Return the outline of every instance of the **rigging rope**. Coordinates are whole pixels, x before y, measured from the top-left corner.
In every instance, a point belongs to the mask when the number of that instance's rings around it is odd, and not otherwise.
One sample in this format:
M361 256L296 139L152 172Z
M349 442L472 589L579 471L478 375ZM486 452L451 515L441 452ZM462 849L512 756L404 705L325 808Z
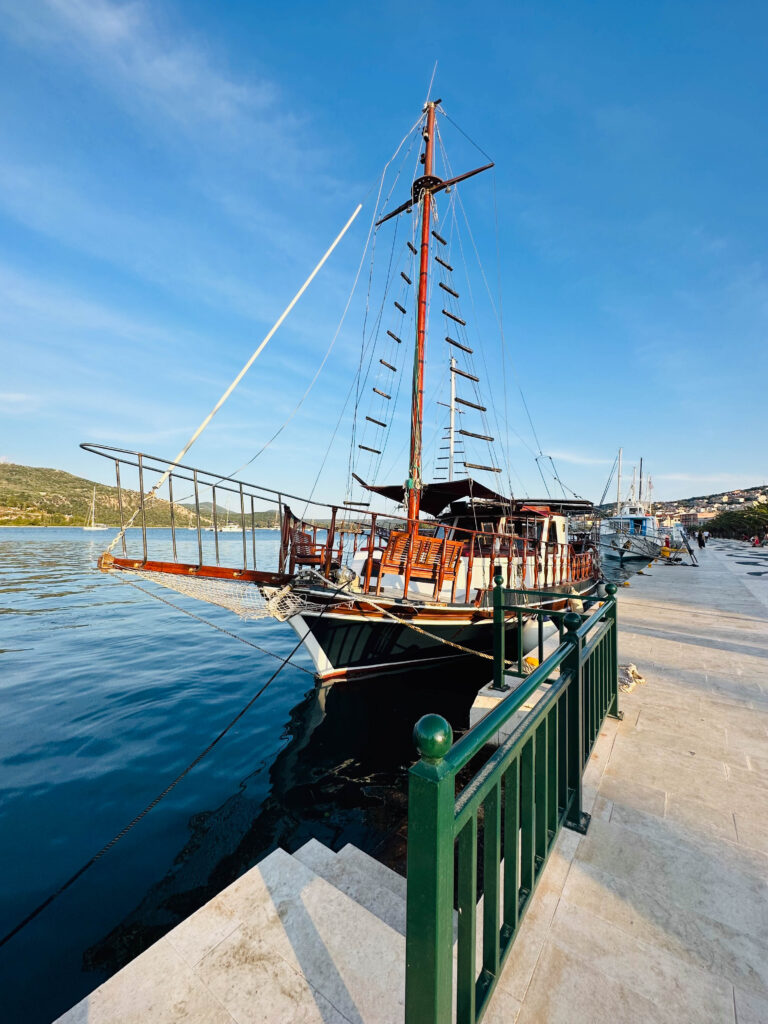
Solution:
M276 322L235 378L174 460L172 466L163 473L148 494L147 501L154 497L172 473L173 464L178 464L209 424L227 400L284 321L349 229L362 208L362 203L358 203L357 207L324 255ZM141 504L109 545L106 551L112 551L139 514Z
M473 292L463 245L454 199L458 202L492 309L497 321L503 357L506 345L500 309L500 293L498 310L492 294L485 271L469 222L461 197L460 191L457 187L452 194L451 212L458 242L474 317L478 319ZM525 447L534 454L524 437L516 430L510 427L506 398L506 376L504 372L505 417L504 424L507 441L505 455L507 479L510 493L514 493L511 478L513 472L509 449L509 434L510 428ZM489 399L496 425L496 434L501 435L501 425L497 410L494 392L492 388L489 392ZM438 139L444 161L450 176L454 175L439 131ZM486 377L490 379L483 344L480 344L480 355ZM516 468L514 471L524 490L526 489ZM484 413L483 420L486 424L486 432L490 433ZM480 340L479 328L476 322L475 327ZM528 410L520 387L524 407ZM498 247L498 221L497 223L497 249ZM495 174L494 176L494 197L495 195ZM491 458L495 465L493 453ZM505 370L504 362L502 358L502 365ZM474 392L478 393L477 385ZM474 361L470 356L470 362Z
M224 628L172 602L158 594L151 592L132 580L124 578L119 573L116 578L122 583L132 586L143 593L192 618L212 628L257 650L262 653L280 661L285 664L290 659L284 659L279 655L264 648L247 639ZM293 667L313 677L314 672L296 663Z
M462 645L446 639L417 626L412 622L395 615L369 597L366 593L362 599L367 604L371 605L385 617L409 628L441 644L449 646L467 654L493 661L494 656ZM310 570L327 585L331 582L315 570ZM488 622L492 624L492 609L489 610ZM507 660L505 664L513 664L512 661Z
M235 726L289 663L304 642L305 637L301 637L284 660L275 655L282 662L271 676L205 748L177 776L126 825L117 833L95 854L62 884L0 939L0 948L8 942L36 918L137 825L186 777ZM144 589L132 581L120 579L120 583L125 583L195 618L199 617ZM250 646L256 646L243 638L200 618L203 622ZM335 589L333 596L337 595L349 585L349 580ZM329 605L320 612L318 618L322 617ZM303 671L309 671L299 666L293 665Z
M597 507L602 506L613 478L614 473L617 467L618 459L618 453L614 458L614 459L604 490L598 503L597 502ZM618 512L618 506L617 508L617 514Z
M294 409L280 427L256 454L229 475L234 476L256 460L272 443L288 425L295 416L308 396L318 379L333 349L341 331L355 293L373 231L386 172L408 139L414 132L421 119L419 118L403 138L393 154L384 166L379 181L377 197L365 242L353 284L340 320L329 346L313 378ZM364 199L367 199L374 186L372 186ZM391 195L391 189L387 201Z
M264 684L248 702L217 735L170 784L152 800L125 826L106 843L93 856L21 921L0 939L0 948L4 945L30 923L81 877L89 869L120 841L184 779L231 730L280 673L303 642L303 637L295 646L289 655ZM123 581L130 585L137 586L129 581Z
M457 191L457 196L467 228L467 229L491 304L497 319L502 342L502 352L506 352L506 342L501 313L501 293L499 293L500 307L496 308L493 298L461 198ZM510 364L521 399L540 457L543 457L543 451L533 421L514 362L510 359ZM480 146L476 143L442 110L441 111L465 138L487 158L491 159ZM498 249L499 228L498 221L498 208L494 176L494 206L496 223L497 253ZM546 479L537 460L537 466L548 497L551 497ZM518 432L513 427L513 431L528 449L535 454ZM509 420L507 416L507 425Z
M363 325L363 342L355 382L356 391L348 460L348 493L351 498L354 488L354 474L357 467L357 431L358 415L362 391L368 382L375 349L384 316L384 310L392 282L392 269L401 218L397 218L388 261L381 302L367 341L365 335L370 307L370 299L374 265L375 242L372 249L366 298L366 310ZM416 138L416 129L422 126L424 122L423 112L419 117L409 133L412 137L410 146L404 156L386 199L381 209L382 214L389 202L403 172L404 167L413 149ZM387 408L389 428L382 447L382 455L387 443L396 414L397 401L399 397L402 374L398 374L398 382L393 404ZM372 483L376 482L381 466L382 457L377 460L370 460L369 470L365 478ZM398 331L403 334L404 316L401 316ZM368 362L363 375L363 367L366 351L368 351ZM418 153L415 165L418 169Z

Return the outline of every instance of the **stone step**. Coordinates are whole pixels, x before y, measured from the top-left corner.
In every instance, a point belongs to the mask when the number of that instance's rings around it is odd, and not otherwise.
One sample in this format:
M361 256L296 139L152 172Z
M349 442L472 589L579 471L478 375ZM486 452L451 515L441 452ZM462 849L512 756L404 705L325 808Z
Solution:
M390 1024L403 1019L405 943L403 936L297 859L279 848L63 1016L56 1024L138 1024L150 1020L155 1024L192 1024L243 1024L258 1021L286 1024Z
M316 839L312 839L292 855L317 874L346 894L401 934L405 935L406 917L406 901L391 889L377 883L369 870L365 870L353 863L349 856L343 859Z
M405 901L407 893L406 879L402 876L351 844L347 844L336 855L340 860L351 865L362 872L379 886L390 889L393 893Z

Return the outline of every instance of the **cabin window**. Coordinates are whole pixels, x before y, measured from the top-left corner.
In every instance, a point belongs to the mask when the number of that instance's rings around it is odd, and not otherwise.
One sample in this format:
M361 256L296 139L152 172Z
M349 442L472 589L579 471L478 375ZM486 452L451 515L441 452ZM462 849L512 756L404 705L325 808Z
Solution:
M644 532L644 519L636 519L632 521L632 527L631 532L637 535L642 535Z

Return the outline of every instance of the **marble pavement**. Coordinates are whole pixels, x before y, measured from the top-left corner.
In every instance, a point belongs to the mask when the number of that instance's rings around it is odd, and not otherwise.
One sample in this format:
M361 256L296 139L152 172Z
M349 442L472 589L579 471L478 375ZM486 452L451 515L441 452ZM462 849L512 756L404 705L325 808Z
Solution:
M762 1024L768 1023L768 551L755 553L738 542L715 541L701 555L699 568L657 564L619 591L620 663L635 662L647 682L621 697L624 721L606 723L585 775L585 808L594 816L586 837L564 831L498 985L509 1007L503 1019L524 1024L663 1022Z
M714 542L703 552L699 567L656 565L619 592L620 662L634 662L647 681L621 698L624 722L606 722L586 770L584 795L592 821L586 836L562 832L484 1019L484 1024L622 1024L626 1022L768 1024L768 555L734 542ZM350 846L334 854L314 841L292 856L278 849L58 1020L62 1024L130 1024L134 1022L229 1024L316 1022L331 1024L395 1024L403 1019L405 880Z

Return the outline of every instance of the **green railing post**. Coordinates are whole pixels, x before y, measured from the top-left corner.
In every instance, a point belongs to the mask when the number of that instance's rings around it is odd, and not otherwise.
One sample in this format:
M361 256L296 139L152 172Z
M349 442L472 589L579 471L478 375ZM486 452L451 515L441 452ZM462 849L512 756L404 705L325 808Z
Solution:
M581 618L577 613L569 612L563 618L563 625L567 631L563 641L571 643L571 648L563 663L563 672L571 674L571 680L567 692L567 774L569 794L568 813L564 822L565 826L582 834L586 833L591 816L582 810L582 776L584 760L584 705L582 659L582 641L577 632L581 624Z
M617 608L617 586L613 583L608 583L605 588L610 604L609 614L611 622L610 647L610 680L609 684L611 697L606 716L623 721L624 713L618 709L618 631Z
M507 691L508 687L505 682L505 664L506 660L505 647L505 626L503 576L497 568L497 573L494 577L493 602L494 660L492 689ZM518 643L522 645L522 636L518 636Z
M445 1024L450 1021L452 1008L454 824L455 779L444 760L452 744L452 728L440 715L430 714L422 717L414 727L414 740L422 759L411 768L409 775L407 874L405 1024Z

